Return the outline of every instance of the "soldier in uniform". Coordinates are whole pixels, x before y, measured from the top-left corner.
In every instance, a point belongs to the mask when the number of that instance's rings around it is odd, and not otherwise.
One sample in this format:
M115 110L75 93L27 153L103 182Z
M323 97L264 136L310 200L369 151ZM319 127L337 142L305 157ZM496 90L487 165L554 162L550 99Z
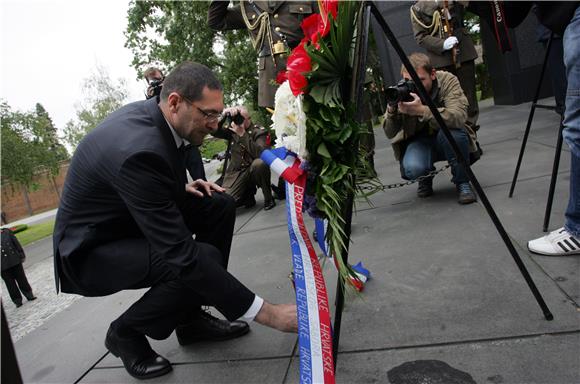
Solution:
M425 49L433 67L439 70L447 71L456 75L469 103L467 125L474 131L480 128L477 124L479 112L476 93L475 70L475 65L474 61L478 56L472 40L465 29L463 23L463 17L468 1L448 1L448 15L445 10L444 1L418 1L410 9L411 21L415 39L419 46ZM450 36L446 31L445 20L447 16L453 32Z
M229 113L232 117L239 113L244 119L240 126L232 121L228 127L217 131L214 136L230 140L230 160L224 175L222 186L228 194L234 197L238 206L252 207L256 204L255 199L256 187L261 188L264 196L264 210L270 210L276 205L270 187L270 167L260 159L261 152L270 147L270 140L268 131L262 127L252 123L251 117L245 107L232 107L224 110L224 114Z
M228 9L229 1L212 1L209 8L208 17L208 26L217 31L240 29L248 29L255 49L258 54L259 78L259 89L258 106L273 108L275 94L277 86L272 83L279 71L286 70L286 61L291 49L298 45L304 36L300 25L303 19L318 11L317 1L242 1L237 5Z
M1 276L5 283L11 299L17 307L22 306L22 297L21 293L30 301L35 300L36 298L26 277L22 264L26 257L22 247L18 240L9 228L1 228Z

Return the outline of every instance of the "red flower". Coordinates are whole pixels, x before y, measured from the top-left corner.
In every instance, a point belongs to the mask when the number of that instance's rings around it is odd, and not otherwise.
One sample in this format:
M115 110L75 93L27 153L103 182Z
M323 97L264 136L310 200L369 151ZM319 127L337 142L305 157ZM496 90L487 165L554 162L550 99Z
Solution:
M322 0L322 11L326 17L329 13L332 14L334 20L338 19L337 18L338 6L338 0Z
M305 78L304 74L311 71L311 59L304 47L306 43L305 39L295 48L294 48L287 60L287 75L290 87L294 95L296 96L304 92L304 88L308 85L307 79Z
M288 71L282 70L278 72L278 73L275 80L277 84L281 84L288 79L287 72Z
M329 33L330 29L330 24L327 17L322 16L319 14L313 14L304 19L301 25L302 29L306 38L310 41L316 46L319 38L320 37L325 37Z

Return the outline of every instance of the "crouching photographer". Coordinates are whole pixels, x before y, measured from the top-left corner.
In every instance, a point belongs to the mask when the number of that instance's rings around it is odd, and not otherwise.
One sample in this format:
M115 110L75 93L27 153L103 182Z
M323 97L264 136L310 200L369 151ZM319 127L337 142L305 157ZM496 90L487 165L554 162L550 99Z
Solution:
M220 121L218 130L212 136L228 140L228 152L225 156L229 158L221 184L228 194L235 198L237 206L253 207L256 203L255 196L257 187L261 189L264 196L264 210L269 210L276 206L270 186L270 167L259 158L262 150L270 148L270 140L268 131L262 127L253 123L251 117L246 108L242 106L226 108L223 112L224 118Z
M386 135L391 141L396 159L400 162L402 177L410 181L426 175L435 170L434 162L447 160L450 164L453 176L452 181L456 186L458 193L458 201L461 205L476 202L476 196L469 183L467 174L457 160L454 152L430 110L419 97L415 86L404 66L401 71L402 81L386 90L388 105L383 126ZM433 100L465 159L469 159L470 149L475 153L478 149L466 129L468 102L456 77L448 72L434 70L428 57L421 53L413 53L409 59L424 87ZM433 176L420 179L417 193L419 197L424 198L433 194Z

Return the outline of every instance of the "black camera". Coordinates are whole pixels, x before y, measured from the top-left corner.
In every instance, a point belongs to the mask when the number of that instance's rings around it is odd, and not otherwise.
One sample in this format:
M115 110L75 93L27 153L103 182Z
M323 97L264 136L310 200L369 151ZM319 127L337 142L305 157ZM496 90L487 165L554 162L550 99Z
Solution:
M226 113L224 118L224 122L227 126L232 122L237 125L241 125L244 123L245 119L243 115L238 111L237 113L232 116L232 114L228 112L229 113Z
M159 96L161 92L164 79L154 79L149 82L149 85L147 89L147 96L146 94L147 99L148 99Z
M406 102L413 101L413 97L409 94L412 93L418 94L417 88L415 84L412 80L402 79L394 86L388 87L385 91L385 97L388 104L393 106L400 102Z

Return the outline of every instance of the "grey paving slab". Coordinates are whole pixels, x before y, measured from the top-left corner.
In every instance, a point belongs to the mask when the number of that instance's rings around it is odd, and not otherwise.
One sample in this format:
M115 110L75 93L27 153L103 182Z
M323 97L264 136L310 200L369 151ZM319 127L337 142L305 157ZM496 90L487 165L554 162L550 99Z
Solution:
M364 299L352 302L344 311L341 349L346 350L442 342L556 331L580 329L580 317L575 307L560 290L556 284L524 254L522 258L556 317L554 322L545 321L517 268L479 205L462 206L451 203L443 196L435 197L426 201L418 201L411 205L397 205L368 210L358 215L360 222L364 220L367 230L354 234L351 255L361 255L374 277L365 290Z
M161 341L151 340L151 344L154 350L174 363L180 364L205 363L213 363L221 361L232 361L237 360L283 358L291 356L296 340L296 334L284 334L254 323L249 334L234 340L219 342L204 342L182 347L178 343L174 332L168 339ZM96 368L109 368L121 365L121 360L108 353L96 366Z
M236 361L223 361L210 363L173 365L173 371L162 377L147 380L147 383L201 383L259 383L263 384L270 383L282 383L289 363L287 358L271 359ZM135 379L128 375L122 366L116 368L94 369L79 381L80 384L99 383L109 383L113 384L124 383L143 383L143 381Z
M429 360L441 361L458 370L467 373L478 384L571 384L580 382L580 337L578 333L571 334L543 335L526 338L517 338L450 345L395 349L380 351L364 351L353 353L341 353L338 358L337 383L389 383L388 372L405 363ZM288 383L298 383L298 362L293 360L288 376ZM415 382L427 383L443 381L420 380Z
M580 303L580 257L549 257L531 254L527 249L527 241L545 235L542 230L547 198L547 191L550 178L546 176L520 182L518 191L512 198L508 198L505 184L486 189L489 197L494 201L499 217L519 247L520 254L529 256L576 304ZM556 186L549 230L553 230L562 226L567 203L569 180L569 173L562 175Z
M514 139L486 146L485 158L475 164L472 168L479 181L483 186L487 186L507 183L511 183L516 165L520 142ZM554 149L550 147L537 144L533 142L528 142L527 149L534 156L527 156L522 164L518 177L519 181L533 177L547 175L551 175L553 165ZM559 172L569 172L570 166L570 153L562 150ZM507 187L509 192L509 184Z
M79 378L107 353L104 344L104 339L109 323L130 305L141 293L140 291L126 291L121 293L103 298L82 298L63 310L15 343L15 349L23 379L25 383L73 383Z

